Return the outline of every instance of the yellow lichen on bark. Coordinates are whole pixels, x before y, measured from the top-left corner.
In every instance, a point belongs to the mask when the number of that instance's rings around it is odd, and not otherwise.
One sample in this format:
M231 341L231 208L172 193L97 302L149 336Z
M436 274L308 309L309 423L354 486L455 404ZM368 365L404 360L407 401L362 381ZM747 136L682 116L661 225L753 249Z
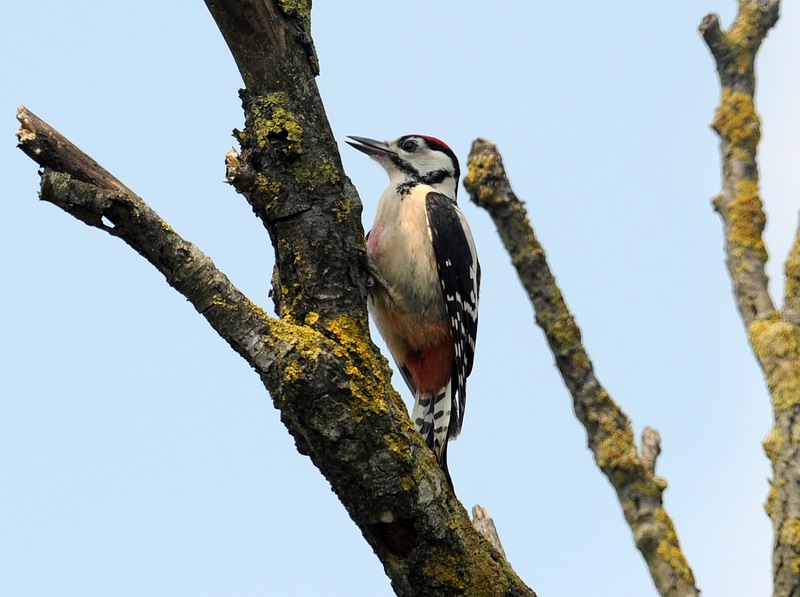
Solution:
M771 482L769 488L768 496L764 505L764 509L768 516L773 519L778 510L778 501L779 497L778 494L778 490L774 482Z
M547 336L551 341L553 349L558 351L558 354L565 354L571 350L578 349L580 353L585 354L581 345L581 334L580 329L568 308L560 290L554 281L550 288L550 298L553 309L537 312L537 317Z
M282 92L275 92L256 98L252 105L253 121L253 129L258 147L263 150L274 140L282 140L285 144L282 150L286 153L299 154L303 153L302 145L303 128L299 121L304 117L289 110L286 106L289 101L288 96Z
M786 443L786 439L777 427L772 427L763 441L763 447L767 456L774 464L777 460Z
M766 223L766 219L759 193L758 183L750 178L736 182L736 194L727 206L728 224L728 242L755 251L759 258L763 260L767 260L767 254L762 235Z
M776 412L782 412L800 404L800 331L797 326L776 317L770 319L758 320L752 323L748 331L752 347L764 371L773 406Z
M282 183L279 181L272 181L260 172L256 176L256 186L258 190L265 198L268 204L279 199L282 188Z
M611 473L618 473L622 471L629 471L634 470L638 467L640 463L635 445L632 431L628 429L613 431L599 443L596 452L596 456L598 464L603 470L607 470Z
M800 302L800 233L798 233L787 258L785 265L785 274L786 278L785 287L785 299L787 303L796 303Z
M800 519L794 518L789 518L781 525L780 538L781 543L790 547L793 553L790 563L792 570L795 574L800 574Z
M732 144L735 159L754 159L756 148L760 138L760 119L756 112L753 98L750 94L727 87L722 88L720 104L717 108L711 125L718 133L723 140Z
M349 378L351 392L358 402L353 414L354 419L359 420L378 412L388 412L387 394L391 391L385 360L379 358L370 343L366 320L361 321L345 316L339 316L325 323L325 329L337 344L335 355L345 360L345 371Z
M491 178L501 179L503 175L502 167L493 154L488 152L483 152L480 155L469 160L467 173L464 180L464 185L471 194L476 189L478 195L481 200L485 201L491 198L493 194L493 190L488 184Z
M761 19L761 12L757 3L750 0L739 0L738 4L739 8L736 20L734 24L725 34L728 41L738 50L748 54L753 55L760 42L762 37L759 33L758 25Z
M673 524L669 516L663 508L658 508L655 512L655 519L659 526L661 531L661 539L656 550L658 555L687 583L693 586L695 581L692 572L680 547L678 542L678 538Z
M306 22L310 21L311 13L311 4L310 0L278 0L278 5L285 14L299 19L302 21Z
M445 555L433 558L426 562L423 571L425 575L434 579L438 582L447 586L462 591L467 589L458 571L459 560L453 556Z

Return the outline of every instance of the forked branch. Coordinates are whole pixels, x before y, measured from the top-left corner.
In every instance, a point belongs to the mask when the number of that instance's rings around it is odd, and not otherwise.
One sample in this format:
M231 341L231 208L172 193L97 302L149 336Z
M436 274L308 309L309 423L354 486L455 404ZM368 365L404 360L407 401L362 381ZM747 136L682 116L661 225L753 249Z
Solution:
M738 14L730 28L723 31L715 14L707 15L700 26L700 31L714 58L721 87L721 98L712 125L719 135L722 170L722 191L712 202L724 223L726 260L738 309L747 330L752 349L764 373L773 408L774 424L764 441L764 447L774 471L765 508L773 523L773 596L779 597L800 595L800 436L796 422L800 419L800 237L795 241L785 265L786 284L784 309L779 312L770 297L765 269L767 253L763 238L766 219L760 194L757 149L760 138L760 119L755 108L755 60L761 44L778 19L780 0L739 0Z
M310 3L275 0L243 0L239 2L206 1L229 46L248 88L242 92L246 126L236 133L242 149L227 155L227 180L246 198L269 233L277 257L274 284L277 316L271 317L237 290L204 253L182 238L140 198L51 127L26 110L20 109L19 147L43 168L41 196L89 225L123 240L163 273L168 283L181 292L215 329L259 374L302 454L307 454L325 477L381 561L398 595L534 595L472 526L466 511L449 490L433 455L409 421L405 406L390 384L389 367L370 340L366 316L364 242L359 199L344 172L314 79L318 69L310 34Z

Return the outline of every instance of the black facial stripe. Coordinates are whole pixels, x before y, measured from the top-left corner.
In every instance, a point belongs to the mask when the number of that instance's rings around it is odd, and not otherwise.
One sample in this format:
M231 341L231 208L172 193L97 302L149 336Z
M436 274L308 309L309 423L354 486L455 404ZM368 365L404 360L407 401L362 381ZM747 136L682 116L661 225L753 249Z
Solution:
M440 183L444 181L449 175L446 170L437 170L419 179L421 183L432 185Z
M410 175L414 180L419 180L420 176L418 171L412 166L397 155L391 155L390 158L391 160L398 169Z

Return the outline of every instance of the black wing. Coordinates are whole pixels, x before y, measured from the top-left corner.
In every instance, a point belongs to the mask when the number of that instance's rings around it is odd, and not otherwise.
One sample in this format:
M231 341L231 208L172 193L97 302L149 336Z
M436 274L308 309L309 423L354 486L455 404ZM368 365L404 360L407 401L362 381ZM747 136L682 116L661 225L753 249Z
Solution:
M455 354L451 381L454 395L458 391L458 400L453 400L452 408L456 413L451 419L449 436L455 438L461 429L466 401L466 379L472 371L477 330L480 277L480 266L471 232L464 217L453 200L440 193L431 192L426 195L426 211L431 238L444 297Z

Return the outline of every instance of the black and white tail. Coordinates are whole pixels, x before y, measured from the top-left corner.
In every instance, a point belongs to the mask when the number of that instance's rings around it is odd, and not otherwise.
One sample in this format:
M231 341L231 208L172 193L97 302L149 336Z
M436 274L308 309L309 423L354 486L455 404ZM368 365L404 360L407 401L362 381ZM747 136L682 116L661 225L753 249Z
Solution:
M450 437L455 437L456 431L450 428L457 425L457 421L451 417L453 403L452 380L436 394L428 393L420 393L415 396L415 402L411 417L416 427L436 456L438 462L446 476L449 485L453 490L453 485L447 465L447 445Z

